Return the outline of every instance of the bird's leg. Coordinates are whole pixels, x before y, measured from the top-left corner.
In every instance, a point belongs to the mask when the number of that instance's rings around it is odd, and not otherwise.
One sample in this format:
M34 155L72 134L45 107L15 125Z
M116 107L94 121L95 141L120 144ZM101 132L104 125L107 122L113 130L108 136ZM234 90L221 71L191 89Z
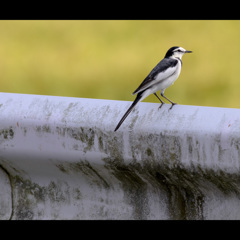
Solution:
M159 110L163 105L164 103L156 93L153 94L158 98L161 103L161 105L159 106Z
M172 101L165 96L164 95L161 91L161 96L163 97L167 100L172 104L170 108L168 109L171 110L173 106L177 104L177 103L172 102Z

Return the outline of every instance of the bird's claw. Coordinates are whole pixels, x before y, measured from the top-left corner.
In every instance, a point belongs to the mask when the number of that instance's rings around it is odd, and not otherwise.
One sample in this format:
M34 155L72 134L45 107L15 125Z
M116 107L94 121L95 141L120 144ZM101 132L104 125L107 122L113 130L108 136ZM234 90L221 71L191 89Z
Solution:
M161 104L158 109L160 109L164 104L165 103L161 103Z
M177 103L172 103L172 104L168 111L172 109L174 105L177 105Z

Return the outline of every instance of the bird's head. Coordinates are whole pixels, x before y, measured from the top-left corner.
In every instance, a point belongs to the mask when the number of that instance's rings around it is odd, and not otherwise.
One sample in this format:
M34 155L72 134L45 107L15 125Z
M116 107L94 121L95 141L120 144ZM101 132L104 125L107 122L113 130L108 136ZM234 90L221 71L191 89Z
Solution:
M170 48L167 52L165 56L165 58L170 57L179 58L181 59L184 54L187 53L191 53L192 51L185 50L184 48L175 46L175 47Z

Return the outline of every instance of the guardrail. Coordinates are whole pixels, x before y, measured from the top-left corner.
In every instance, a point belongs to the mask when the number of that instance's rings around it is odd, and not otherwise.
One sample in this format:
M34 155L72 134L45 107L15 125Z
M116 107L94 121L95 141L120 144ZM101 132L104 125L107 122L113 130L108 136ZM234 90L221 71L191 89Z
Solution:
M157 103L139 103L118 131L114 132L116 125L129 106L131 102L94 99L0 93L0 219L240 219L240 109L233 109L177 105L168 112L169 104L165 104L160 110Z

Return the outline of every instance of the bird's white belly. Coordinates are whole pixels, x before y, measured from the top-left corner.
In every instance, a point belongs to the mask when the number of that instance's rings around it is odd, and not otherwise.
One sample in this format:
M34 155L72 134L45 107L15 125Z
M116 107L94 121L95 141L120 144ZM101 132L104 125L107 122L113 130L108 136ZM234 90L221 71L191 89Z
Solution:
M154 87L154 92L156 92L160 90L164 90L173 84L177 79L178 78L181 71L181 64L178 64L178 66L175 72L174 73L174 74L167 78L161 81L157 84Z

